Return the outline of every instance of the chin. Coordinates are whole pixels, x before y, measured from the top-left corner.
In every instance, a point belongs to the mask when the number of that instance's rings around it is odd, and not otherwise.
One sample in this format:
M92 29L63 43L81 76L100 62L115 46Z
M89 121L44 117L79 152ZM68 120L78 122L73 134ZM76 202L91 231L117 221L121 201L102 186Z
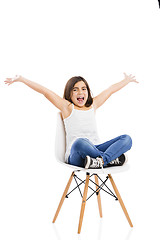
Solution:
M79 107L84 107L85 105L86 104L81 104L77 103L79 104L74 104Z
M75 106L76 105L79 107L84 107L86 103L87 102L81 103L77 102L79 103L76 102Z

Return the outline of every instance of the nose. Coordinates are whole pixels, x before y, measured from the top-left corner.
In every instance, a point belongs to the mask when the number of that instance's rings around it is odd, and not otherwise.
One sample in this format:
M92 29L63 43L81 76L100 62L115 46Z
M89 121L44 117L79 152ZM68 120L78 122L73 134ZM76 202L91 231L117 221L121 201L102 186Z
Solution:
M82 89L79 89L78 94L82 94Z

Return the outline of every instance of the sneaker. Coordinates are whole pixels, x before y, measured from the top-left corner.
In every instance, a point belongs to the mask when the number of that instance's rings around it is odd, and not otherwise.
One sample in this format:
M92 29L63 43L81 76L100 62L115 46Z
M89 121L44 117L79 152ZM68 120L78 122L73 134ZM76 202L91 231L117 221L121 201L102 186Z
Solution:
M85 159L85 167L86 169L91 168L103 168L103 163L104 165L103 158L102 157L92 158L91 157L87 155Z
M117 166L121 166L128 161L127 155L126 154L122 154L121 156L112 161L108 163L105 167L112 167Z

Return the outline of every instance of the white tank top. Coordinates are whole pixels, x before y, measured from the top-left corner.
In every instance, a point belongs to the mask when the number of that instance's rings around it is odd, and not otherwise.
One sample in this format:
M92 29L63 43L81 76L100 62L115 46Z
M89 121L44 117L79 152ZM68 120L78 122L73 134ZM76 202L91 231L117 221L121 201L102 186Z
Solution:
M100 141L98 136L96 123L95 114L93 106L92 107L91 109L87 110L80 110L74 109L74 104L72 104L73 106L71 114L69 116L63 120L64 122L66 134L66 146L65 161L68 162L68 158L70 154L70 150L73 143L77 138L88 138L94 145L99 144L100 144Z

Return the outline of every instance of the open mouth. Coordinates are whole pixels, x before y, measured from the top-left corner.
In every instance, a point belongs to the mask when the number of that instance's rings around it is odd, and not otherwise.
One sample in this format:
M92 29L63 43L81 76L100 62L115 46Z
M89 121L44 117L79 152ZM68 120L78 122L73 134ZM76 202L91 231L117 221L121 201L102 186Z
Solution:
M84 97L78 97L77 99L79 103L82 103L84 101Z

